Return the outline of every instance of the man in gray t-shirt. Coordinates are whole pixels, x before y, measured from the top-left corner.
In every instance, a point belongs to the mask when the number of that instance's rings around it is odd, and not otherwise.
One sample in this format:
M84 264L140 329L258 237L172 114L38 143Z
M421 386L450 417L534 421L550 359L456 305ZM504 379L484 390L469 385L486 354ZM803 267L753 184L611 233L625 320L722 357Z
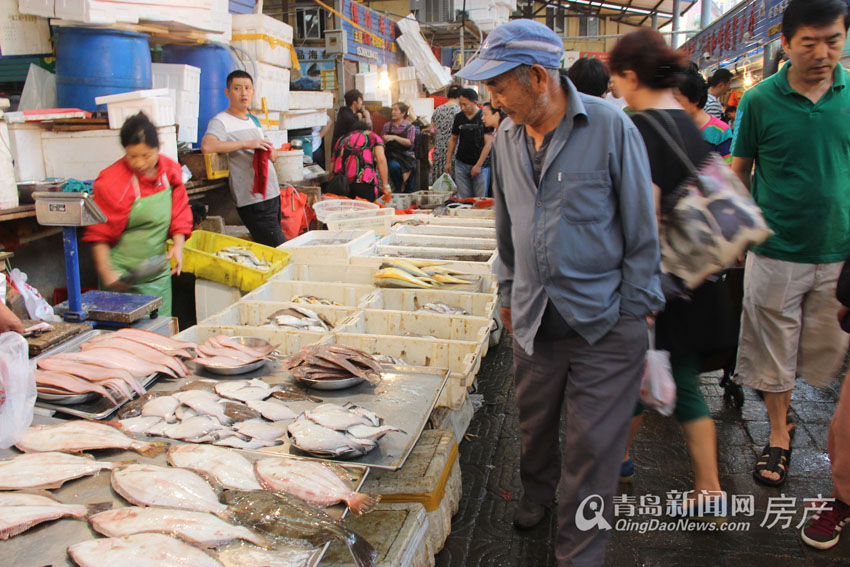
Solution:
M254 93L252 77L245 71L234 71L228 77L225 93L229 100L228 108L211 119L201 145L202 153L227 153L229 158L230 189L240 217L256 242L275 247L285 242L281 227L281 212L278 180L273 164L278 156L269 139L264 137L258 120L248 112ZM255 186L255 176L267 175L265 186ZM257 151L269 152L267 160L255 159Z

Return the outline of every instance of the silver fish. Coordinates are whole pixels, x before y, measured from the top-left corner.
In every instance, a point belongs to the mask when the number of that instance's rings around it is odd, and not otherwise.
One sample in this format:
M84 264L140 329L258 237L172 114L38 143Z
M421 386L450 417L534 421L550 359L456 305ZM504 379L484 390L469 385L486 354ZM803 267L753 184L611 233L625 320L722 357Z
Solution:
M114 567L118 565L137 567L223 567L220 562L203 551L170 536L153 533L144 533L118 538L101 538L85 541L72 545L68 549L68 554L75 563L81 567Z
M152 457L163 452L167 446L163 443L151 443L138 441L128 436L116 427L106 423L87 421L67 421L59 424L47 425L39 425L30 427L15 446L25 452L48 452L52 451L71 452L78 452L97 449L128 449L133 450L145 456Z
M171 423L176 421L175 411L182 403L172 395L158 397L149 401L143 406L141 415L147 417L159 417Z
M0 493L0 540L6 540L27 530L41 523L65 517L83 519L88 514L94 511L102 510L112 504L100 504L92 506L73 504L65 504L59 501L49 493L26 493L14 492L12 493Z
M222 382L216 385L216 393L223 397L243 402L255 400L263 400L270 396L276 389L276 388L261 380L253 379L255 380L243 380Z
M163 435L172 439L185 440L198 438L215 431L225 428L217 419L211 416L203 415L199 415L188 418L181 422L171 424L164 428Z
M339 431L343 431L355 425L375 425L368 417L355 413L347 408L339 405L327 403L315 407L304 412L304 416L316 423L322 426Z
M469 315L468 311L462 308L456 307L443 302L430 302L417 309L417 312L431 312L440 314L463 315Z
M249 408L261 414L266 419L273 421L281 421L295 418L297 414L284 403L275 399L269 399L265 401L259 400L249 400L246 404Z
M285 435L286 429L286 425L282 423L271 423L260 420L247 420L237 424L233 427L238 432L251 437L270 441L278 439Z
M145 434L153 427L160 423L165 423L161 417L155 416L139 416L121 420L119 422L124 430L130 433L138 435Z
M200 415L213 416L223 425L228 425L233 422L225 413L225 409L219 396L214 393L204 390L192 390L188 391L175 393L174 397L178 399L181 403L191 408Z
M210 479L222 488L229 489L254 490L261 488L254 476L253 466L247 459L237 452L207 445L179 445L171 448L168 453L168 461L172 466L192 470Z
M379 427L358 424L348 428L346 432L359 439L368 439L376 442L389 432L400 432L405 433L401 429L388 425L377 426Z
M376 446L374 442L367 440L360 440L338 431L321 426L303 417L299 417L288 426L287 431L294 445L300 449L321 456L363 456Z
M124 507L99 513L89 517L89 521L94 530L108 537L123 537L141 533L161 533L174 536L193 545L206 548L214 547L240 539L262 546L268 545L266 539L244 527L230 524L212 514L202 512L152 507Z

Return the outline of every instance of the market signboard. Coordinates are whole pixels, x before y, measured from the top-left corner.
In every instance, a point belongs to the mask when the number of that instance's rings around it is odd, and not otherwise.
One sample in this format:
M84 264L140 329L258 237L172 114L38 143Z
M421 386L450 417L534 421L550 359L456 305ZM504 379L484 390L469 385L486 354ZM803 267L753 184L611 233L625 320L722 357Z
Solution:
M738 5L685 43L681 49L687 52L690 58L698 63L700 68L715 66L724 61L729 61L757 49L780 36L782 16L790 0L749 0Z
M395 41L396 26L394 21L382 14L350 0L342 0L341 4L342 22L342 28L347 36L347 58L377 65L386 64L400 65L403 61L403 56Z

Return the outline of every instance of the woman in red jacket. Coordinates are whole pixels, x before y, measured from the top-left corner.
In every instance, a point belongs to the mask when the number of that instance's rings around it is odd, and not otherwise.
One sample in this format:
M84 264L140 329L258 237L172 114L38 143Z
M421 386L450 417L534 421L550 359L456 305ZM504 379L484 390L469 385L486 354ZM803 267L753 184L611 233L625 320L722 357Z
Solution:
M181 272L183 247L192 230L192 216L185 187L182 181L182 169L176 161L159 154L159 142L156 128L142 112L127 119L120 132L120 139L125 151L125 156L101 172L94 183L94 200L107 216L107 222L88 227L82 240L93 243L92 250L101 288L162 297L163 303L159 310L161 316L171 316L172 296L170 275ZM158 273L130 287L120 280L121 276L149 258L166 254L166 239L173 238L174 245L166 257L176 262L176 268L165 267Z

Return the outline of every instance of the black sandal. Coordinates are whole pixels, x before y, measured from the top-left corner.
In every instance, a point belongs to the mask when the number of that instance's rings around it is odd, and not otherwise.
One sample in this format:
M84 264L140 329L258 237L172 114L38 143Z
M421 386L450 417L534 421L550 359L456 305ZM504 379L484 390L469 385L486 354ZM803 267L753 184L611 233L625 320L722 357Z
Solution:
M768 445L764 449L756 465L753 475L757 481L768 486L776 487L782 485L785 481L787 477L787 470L790 465L791 453L791 449L785 449ZM779 474L779 479L774 480L766 477L761 474L762 471L773 472Z

